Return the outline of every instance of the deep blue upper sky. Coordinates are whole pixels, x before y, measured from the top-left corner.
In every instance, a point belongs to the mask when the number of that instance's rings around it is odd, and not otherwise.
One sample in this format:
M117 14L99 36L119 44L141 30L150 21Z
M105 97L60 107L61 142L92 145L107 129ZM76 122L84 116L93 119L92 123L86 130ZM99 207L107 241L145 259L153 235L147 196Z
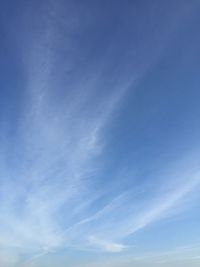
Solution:
M132 267L160 266L169 267L195 267L200 265L200 216L198 208L200 187L200 107L199 103L200 99L200 35L199 31L200 19L200 1L121 1L117 0L85 1L44 0L40 1L1 1L0 3L0 204L0 266L9 267L65 267Z

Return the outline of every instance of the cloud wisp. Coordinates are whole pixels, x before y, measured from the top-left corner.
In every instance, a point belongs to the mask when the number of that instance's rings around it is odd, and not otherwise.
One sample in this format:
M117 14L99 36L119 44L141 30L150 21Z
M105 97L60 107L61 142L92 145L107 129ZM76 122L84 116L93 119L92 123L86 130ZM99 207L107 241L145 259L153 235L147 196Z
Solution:
M57 84L55 80L62 74L55 68L54 63L58 56L50 44L55 32L48 30L31 49L32 55L24 60L27 79L23 102L23 114L20 120L13 153L9 152L8 156L13 163L13 168L8 170L4 165L4 179L1 190L1 199L2 205L1 214L1 246L11 247L29 251L31 248L36 255L31 259L36 259L38 255L43 255L56 248L62 247L66 242L65 229L76 223L77 211L81 214L80 206L90 201L95 193L91 191L93 182L91 178L96 171L95 163L102 150L101 132L117 107L123 96L132 82L123 82L111 90L111 94L105 94L101 100L92 97L93 91L98 92L98 79L90 86L94 88L88 88L88 84L83 85L66 83L66 89L71 86L75 87L75 92L69 95L64 95L65 101L54 101L54 95ZM101 246L112 247L111 245L99 242ZM90 105L97 106L91 110ZM65 88L60 94L65 94ZM8 196L8 192L14 192ZM85 87L84 92L81 87ZM20 161L16 158L20 156ZM113 245L117 249L118 245ZM80 97L83 93L84 98Z
M19 263L29 267L48 254L65 249L82 250L115 254L127 251L132 246L126 245L127 238L155 222L172 215L181 206L185 206L185 200L200 188L200 175L198 155L188 150L186 159L181 160L181 156L166 168L162 165L160 173L155 174L150 185L148 179L139 175L135 178L131 175L135 172L137 176L137 162L132 161L132 151L118 152L119 164L123 161L122 157L126 157L131 170L128 174L115 165L111 170L106 161L110 156L112 148L108 146L112 126L115 126L122 104L129 101L129 96L134 97L135 90L144 77L159 61L167 43L160 42L155 49L136 48L135 62L139 64L124 63L125 59L119 54L122 46L126 58L131 55L132 45L123 47L123 43L111 41L111 45L102 52L100 57L93 55L93 45L88 50L88 44L80 32L87 33L87 18L80 14L76 22L66 7L64 12L59 4L50 1L46 12L41 11L43 24L39 31L37 21L36 28L31 34L24 28L27 37L21 50L22 64L24 79L20 108L17 112L16 135L4 129L9 138L0 143L4 154L0 155L1 180L0 197L0 248L4 248L0 254L0 260L4 266L15 266ZM138 146L131 147L132 140L126 141L123 136L120 140L128 151ZM163 36L169 41L169 36L174 35L174 28L171 24L170 28ZM126 180L130 186L118 186L116 176L120 176L121 185ZM138 124L140 128L140 113L137 123L133 123L131 131L135 131L134 127ZM149 56L143 58L143 49ZM128 112L132 112L131 106ZM146 154L143 158L145 163Z

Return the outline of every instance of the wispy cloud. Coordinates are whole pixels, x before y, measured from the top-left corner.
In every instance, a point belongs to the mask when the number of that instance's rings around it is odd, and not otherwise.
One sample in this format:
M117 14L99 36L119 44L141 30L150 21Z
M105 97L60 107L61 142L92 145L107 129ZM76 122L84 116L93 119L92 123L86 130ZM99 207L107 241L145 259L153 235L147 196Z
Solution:
M125 248L125 246L121 244L116 243L107 241L108 240L100 240L94 237L95 236L90 236L89 239L89 243L92 247L96 247L100 249L101 250L108 252L120 252L124 250Z
M49 253L62 249L73 248L79 250L97 251L111 253L123 252L130 248L126 243L126 238L153 223L170 215L178 205L182 206L186 197L191 195L200 184L200 173L197 160L191 163L190 158L198 158L192 153L187 157L188 167L183 163L175 163L163 169L152 181L152 186L148 188L145 182L141 183L139 193L137 185L131 184L130 188L116 190L115 178L106 188L107 182L111 180L117 174L122 182L126 175L131 182L133 180L132 173L127 175L123 171L114 173L105 170L105 159L109 154L109 149L106 145L110 126L117 116L117 112L145 75L159 60L166 46L161 42L155 50L147 57L140 59L141 50L136 57L138 64L133 71L127 72L128 67L121 65L119 60L117 69L112 57L118 54L117 43L114 53L112 44L97 62L87 65L86 58L80 59L80 46L76 47L78 37L74 36L75 28L85 28L78 17L75 23L72 15L63 19L62 7L50 1L54 11L50 7L43 18L44 24L42 29L33 31L28 37L21 53L23 60L24 88L21 99L21 107L15 136L11 136L12 144L2 142L2 147L10 147L5 152L5 156L0 155L1 178L0 199L1 203L0 212L0 247L7 248L0 253L0 262L5 266L15 266L16 262L22 264L24 255L27 260L24 264L29 266ZM174 33L173 26L166 35L165 40ZM131 161L130 168L134 170L135 166ZM114 266L112 262L105 266ZM80 72L78 64L82 64ZM105 185L101 185L101 181L105 181ZM116 73L111 75L114 68Z
M171 216L174 212L182 206L185 207L186 199L191 196L192 192L199 188L200 181L199 178L199 172L198 168L194 168L195 164L185 168L184 161L176 166L175 166L169 171L164 171L160 180L161 185L157 184L157 193L154 193L150 202L147 201L141 208L134 211L132 202L135 198L130 198L134 191L127 192L118 197L95 214L81 221L73 227L68 230L80 233L96 233L100 238L104 238L108 237L120 240L121 241L129 235L130 235L161 219ZM169 181L164 183L166 188L163 192L163 185L162 180ZM119 212L120 221L115 215ZM139 200L136 205L140 205L141 200ZM172 180L174 182L169 186ZM189 158L186 162L190 162Z
M26 56L24 61L27 80L23 103L23 114L19 123L19 129L16 143L14 148L16 155L20 154L20 162L14 158L15 167L6 174L1 197L3 205L1 211L6 210L5 216L1 216L1 244L10 247L16 246L25 250L40 250L33 259L52 249L63 246L66 242L64 234L65 228L75 224L78 219L76 211L80 206L88 201L95 192L91 192L92 181L90 177L95 171L95 160L102 150L102 141L101 132L131 84L132 80L128 82L123 82L111 89L111 94L105 93L102 100L92 96L94 91L98 92L98 78L88 89L88 83L82 85L85 89L83 94L80 84L75 85L75 91L69 96L64 96L65 102L53 99L57 84L53 79L59 76L60 70L56 70L54 63L58 56L52 46L52 38L54 39L54 31L47 27L47 31L42 34L37 43L33 42L30 58ZM103 246L111 249L112 243ZM13 193L9 197L5 197L9 191ZM119 249L118 245L113 245L113 249ZM74 86L67 82L66 87ZM91 109L89 105L96 106ZM11 159L14 155L8 155ZM84 99L80 96L84 94Z

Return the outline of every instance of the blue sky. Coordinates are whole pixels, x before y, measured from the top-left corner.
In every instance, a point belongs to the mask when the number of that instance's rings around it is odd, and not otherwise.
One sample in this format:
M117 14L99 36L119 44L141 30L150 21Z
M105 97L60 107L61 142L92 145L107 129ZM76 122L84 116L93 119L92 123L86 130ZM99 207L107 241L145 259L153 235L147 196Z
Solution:
M69 1L60 0L24 1L1 0L0 5L0 59L0 254L0 265L6 267L133 267L170 267L200 266L200 214L199 210L200 192L200 109L199 70L200 64L199 1L128 1L101 0Z

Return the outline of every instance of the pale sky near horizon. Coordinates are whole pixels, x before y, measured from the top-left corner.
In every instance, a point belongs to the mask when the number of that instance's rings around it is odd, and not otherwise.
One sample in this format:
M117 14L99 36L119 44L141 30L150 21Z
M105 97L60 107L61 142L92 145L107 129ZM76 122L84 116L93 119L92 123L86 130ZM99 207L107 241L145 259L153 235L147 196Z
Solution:
M200 266L200 72L200 2L196 0L187 1L133 0L21 0L17 1L1 0L0 5L0 201L0 267L179 267L195 267Z

